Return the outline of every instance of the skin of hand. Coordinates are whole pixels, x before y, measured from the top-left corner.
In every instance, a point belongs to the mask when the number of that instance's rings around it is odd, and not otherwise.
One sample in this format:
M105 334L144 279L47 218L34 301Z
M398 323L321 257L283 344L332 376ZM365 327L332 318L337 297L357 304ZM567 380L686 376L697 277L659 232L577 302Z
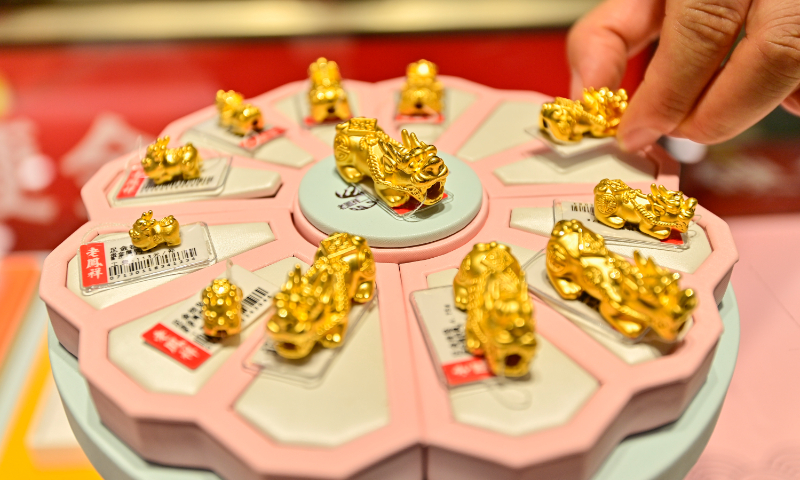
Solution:
M635 94L620 124L617 137L623 150L635 151L650 145L662 135L680 137L707 144L718 143L736 136L780 105L796 115L800 115L800 0L607 0L586 15L573 26L568 36L568 55L572 71L571 98L579 98L583 86L619 88L628 59L659 38L659 45ZM734 45L743 27L746 33L739 43Z

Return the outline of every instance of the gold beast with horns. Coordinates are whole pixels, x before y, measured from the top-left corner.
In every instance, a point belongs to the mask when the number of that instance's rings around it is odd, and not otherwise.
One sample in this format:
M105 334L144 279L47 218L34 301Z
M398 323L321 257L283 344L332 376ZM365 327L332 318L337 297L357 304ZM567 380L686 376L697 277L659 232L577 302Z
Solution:
M181 241L179 230L179 224L172 214L158 221L152 219L153 215L152 209L143 213L140 218L136 220L129 231L129 235L132 243L135 247L145 251L153 249L162 243L164 243L169 247L180 245Z
M338 172L345 181L351 183L358 183L366 176L373 180L377 195L392 208L405 204L412 198L424 205L432 205L437 203L444 197L444 188L449 169L438 155L436 147L420 141L415 134L402 129L402 144L387 135L377 124L377 120L370 118L355 118L336 126L337 132L334 141L334 153Z
M581 141L584 135L589 135L593 137L604 137L615 136L622 116L628 106L628 97L625 89L619 89L616 93L605 87L598 90L591 88L584 89L581 100L572 100L556 96L555 102L542 104L539 120L540 130L550 135L554 141L562 143L575 143Z
M335 348L341 346L345 339L351 302L365 303L374 297L376 270L373 255L365 239L346 233L335 233L321 242L309 270L303 275L298 264L288 276L287 281L273 300L275 311L267 323L267 331L274 339L276 352L286 359L299 359L308 355L318 341L324 348Z
M216 105L219 116L219 125L229 130L230 132L240 136L244 136L253 132L257 132L262 130L264 126L264 120L260 109L252 104L244 103L242 94L232 90L227 91L219 90L216 95Z
M438 71L436 64L426 60L422 60L409 64L407 68L406 82L402 90L398 110L398 114L411 116L418 115L436 115L442 113L442 101L444 94L444 87L436 78Z
M662 186L651 184L651 193L645 196L641 190L631 188L621 180L604 179L594 188L594 208L596 218L604 224L617 229L622 228L626 222L638 225L639 230L646 234L661 240L669 238L672 228L682 233L687 232L690 222L694 216L697 203L695 197L684 198L682 191L672 191Z
M602 317L615 329L628 338L638 339L650 329L664 342L675 342L686 321L697 304L697 299L692 289L681 290L678 283L681 274L671 272L656 265L652 259L645 259L638 251L634 252L635 264L631 264L624 258L607 250L602 236L591 231L576 220L561 220L555 225L546 248L546 267L548 278L561 297L568 300L578 299L584 293L599 301L598 310Z
M341 87L341 75L337 63L321 56L317 61L311 64L308 71L311 83L311 88L308 93L308 97L311 110L310 117L315 123L321 123L331 120L338 120L343 121L348 119L352 116L345 90Z
M145 157L140 162L146 175L156 184L161 184L169 181L180 175L184 181L197 178L201 175L202 159L197 150L191 143L175 148L168 148L170 136L157 139L154 143L148 146Z
M241 332L242 324L242 304L243 294L241 289L227 279L216 279L201 293L202 307L202 313L204 321L204 335L215 338L224 338L235 335Z
M529 297L524 273L509 247L495 242L475 244L472 250L463 260L453 283L456 307L467 312L466 335L466 346L469 353L485 357L492 372L496 375L518 377L526 375L537 346L532 302Z

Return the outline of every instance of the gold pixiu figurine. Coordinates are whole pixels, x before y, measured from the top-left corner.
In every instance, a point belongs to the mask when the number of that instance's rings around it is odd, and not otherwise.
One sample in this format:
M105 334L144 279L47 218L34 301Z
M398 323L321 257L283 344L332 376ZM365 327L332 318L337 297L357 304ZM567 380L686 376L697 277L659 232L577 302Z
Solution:
M202 309L204 322L204 334L210 337L223 338L240 333L242 325L242 301L243 295L241 289L226 279L215 279L201 294L203 305Z
M409 134L406 130L402 130L402 144L391 138L380 129L376 119L364 118L355 118L336 126L337 133L334 142L334 152L338 172L346 182L357 183L366 176L372 179L378 196L391 207L403 205L412 198L425 205L437 204L443 197L445 184L449 171L443 160L437 156L437 147L421 142L414 133Z
M144 251L150 250L163 243L170 247L180 245L181 241L179 230L179 223L171 214L159 221L152 220L153 213L152 210L143 213L141 217L134 222L132 229L129 230L129 235L134 246Z
M442 102L444 91L442 84L437 79L437 66L433 63L426 60L421 60L408 65L405 84L402 90L398 109L398 113L402 115L435 115L442 113Z
M298 359L307 356L318 341L324 348L335 348L341 346L345 339L351 302L367 303L374 296L376 270L372 253L365 239L345 233L335 233L322 242L308 271L303 275L298 264L289 274L287 281L273 300L275 311L267 324L267 332L274 338L276 352L286 359Z
M333 61L328 61L323 56L309 66L309 74L311 82L311 88L309 92L309 103L311 108L310 117L316 123L322 123L329 120L348 120L352 116L345 90L341 87L341 77L337 63Z
M262 131L264 124L262 114L259 108L249 103L243 103L243 96L239 93L232 90L229 91L219 90L216 95L216 105L219 116L219 124L233 133L237 135L244 136L256 131Z
M678 283L680 276L656 265L652 259L646 259L635 250L633 265L624 258L607 250L603 237L586 228L578 220L563 220L556 223L546 249L546 266L548 278L561 297L568 300L578 299L584 292L599 301L598 310L602 317L614 328L628 338L637 339L650 328L664 342L675 342L688 317L697 305L697 299L692 289L681 290Z
M592 88L584 89L582 100L572 100L556 96L555 102L542 104L539 120L539 126L542 131L548 133L556 142L567 143L579 142L585 134L594 137L604 137L615 136L621 118L627 107L628 97L625 89L619 89L616 93L604 86L599 91Z
M594 189L594 207L596 219L613 228L622 228L626 222L637 225L642 232L658 239L669 238L672 228L683 233L687 232L689 223L694 216L698 201L694 198L684 198L682 192L668 190L663 186L651 185L651 193L646 195L640 190L631 188L621 180L614 180L604 179Z
M158 139L154 143L148 146L146 155L141 162L144 172L156 184L161 184L170 181L179 175L185 180L199 178L201 171L202 159L195 147L190 143L177 148L167 148L170 139L169 135Z
M526 375L529 370L529 364L536 351L535 322L533 316L533 306L529 297L525 277L518 262L507 245L492 243L477 243L462 262L453 284L456 308L467 311L466 346L470 354L484 356L492 372L496 375L518 377Z

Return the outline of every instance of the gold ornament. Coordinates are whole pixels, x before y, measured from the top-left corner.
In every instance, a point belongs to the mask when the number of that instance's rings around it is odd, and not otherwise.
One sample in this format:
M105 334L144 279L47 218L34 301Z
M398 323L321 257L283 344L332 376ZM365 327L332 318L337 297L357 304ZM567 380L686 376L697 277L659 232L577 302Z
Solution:
M414 133L409 134L407 130L402 130L402 144L389 137L377 124L377 120L369 118L355 118L336 126L337 133L334 140L334 153L339 174L346 182L357 183L366 176L372 179L378 196L392 208L405 204L411 198L425 205L437 204L444 197L444 187L449 170L442 159L438 157L436 147L421 142Z
M152 219L153 214L152 210L143 213L141 217L135 221L129 233L132 243L136 247L144 251L152 249L163 243L170 247L180 245L181 241L179 233L179 223L171 214L158 222Z
M262 131L264 124L262 114L259 108L249 103L243 103L243 95L232 90L229 91L219 90L216 95L216 105L219 116L219 122L220 126L227 128L230 132L240 136L244 136L256 131Z
M154 143L148 146L146 156L140 161L145 173L156 184L161 184L170 181L179 175L185 180L199 178L201 171L202 159L195 147L190 143L180 147L171 149L167 147L170 140L169 136L157 139Z
M692 289L681 290L678 283L681 274L671 272L655 264L651 258L647 259L635 251L633 264L629 263L626 259L606 249L603 237L586 228L578 220L561 220L555 225L546 249L546 266L548 278L561 297L568 300L576 300L584 293L599 301L598 310L602 317L614 328L626 337L636 340L650 328L664 342L674 342L697 303L697 299Z
M402 90L398 110L400 115L422 115L427 116L441 114L444 89L441 83L436 78L438 70L435 64L426 60L421 60L408 65L406 76L406 82Z
M492 242L475 244L472 250L463 260L453 283L456 307L467 312L466 335L466 346L469 353L485 357L492 372L496 375L518 377L526 375L537 346L533 305L529 297L524 273L508 246Z
M345 90L341 87L341 76L337 63L321 57L311 64L308 71L311 82L311 88L308 92L311 109L310 116L314 123L321 123L331 120L345 121L352 117Z
M594 137L606 137L615 136L621 118L627 107L628 97L625 89L619 89L616 93L604 86L599 91L592 88L584 89L582 100L572 100L556 96L555 102L543 104L541 110L539 118L539 126L542 131L550 135L554 141L562 143L575 143L580 141L585 134Z
M604 224L617 229L622 228L626 222L637 225L640 231L655 238L663 240L669 237L672 229L685 233L694 214L698 201L694 198L684 198L682 192L669 190L662 186L651 184L651 194L644 195L641 190L631 188L621 180L604 179L594 188L594 208L596 218Z
M240 333L242 325L242 290L227 279L215 279L201 294L203 305L202 309L204 322L204 334L210 337L223 338Z
M346 233L335 233L321 242L309 270L302 276L299 264L289 273L287 281L273 300L275 311L267 324L267 332L274 338L276 352L286 359L298 359L307 356L318 341L325 348L339 348L345 339L351 302L366 303L374 296L376 271L372 252L364 238Z

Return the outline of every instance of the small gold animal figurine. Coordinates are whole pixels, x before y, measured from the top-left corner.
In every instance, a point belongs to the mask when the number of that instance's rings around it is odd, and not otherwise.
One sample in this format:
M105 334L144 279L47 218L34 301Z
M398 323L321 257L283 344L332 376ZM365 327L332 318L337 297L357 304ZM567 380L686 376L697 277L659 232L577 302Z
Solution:
M321 57L309 66L309 74L311 82L311 88L308 95L311 108L310 116L314 123L321 123L331 120L345 121L352 117L345 90L341 87L341 76L337 63Z
M438 70L435 64L426 60L421 60L408 65L406 76L406 82L402 90L398 110L399 114L412 116L417 115L427 116L441 114L444 89L441 83L436 78Z
M635 250L633 265L624 258L607 250L602 236L591 231L576 220L561 220L555 225L546 248L546 266L548 278L561 297L568 300L578 299L584 293L599 301L598 310L602 317L614 328L626 337L633 339L640 338L649 328L664 342L674 342L697 303L697 299L692 289L681 290L678 283L681 276L656 265L652 259L646 259Z
M206 336L217 338L225 338L240 333L242 326L242 307L241 303L243 298L242 290L227 279L215 279L201 294L203 305L202 310L204 322L204 332Z
M195 147L190 143L180 147L171 149L167 147L170 140L169 136L157 139L154 143L148 146L146 155L141 161L144 172L156 184L163 184L180 175L184 180L199 178L201 171L202 159Z
M147 251L152 249L165 242L168 247L180 245L181 241L179 230L179 224L172 214L157 222L152 219L153 214L152 210L143 213L141 217L135 221L131 230L128 231L133 245L141 250Z
M695 213L697 201L694 197L684 198L682 192L669 190L662 186L651 184L651 194L644 195L641 190L631 188L621 180L604 179L594 188L594 208L596 218L604 224L617 229L622 228L626 222L638 225L639 230L646 234L661 240L669 237L672 229L685 233Z
M628 97L625 89L619 89L616 93L605 87L598 90L591 88L584 89L582 100L572 100L556 96L555 102L542 104L539 120L539 126L542 131L550 135L554 141L562 143L575 143L580 141L585 134L594 137L604 137L615 136L621 118L627 107Z
M466 347L469 353L485 357L492 372L496 375L518 377L526 375L537 346L533 306L529 297L524 273L508 246L492 242L488 243L477 243L462 262L453 284L456 308L467 311L466 336Z
M287 281L273 300L275 312L267 324L267 332L274 338L276 352L286 359L299 359L307 356L318 341L324 348L336 348L342 345L346 336L351 302L365 303L374 297L376 270L372 252L364 238L346 233L334 233L322 242L308 271L303 275L298 264L289 274Z
M219 124L233 133L240 136L244 136L256 131L262 131L264 124L262 114L259 108L249 103L243 103L243 95L232 90L229 91L219 90L216 95L216 106L219 113Z
M337 133L334 139L334 153L339 174L346 182L357 183L366 176L372 179L378 196L391 207L396 207L404 204L412 198L425 205L437 204L444 197L444 187L449 170L442 159L437 156L437 147L421 142L414 133L409 134L407 130L402 130L402 144L392 139L379 128L376 119L364 118L355 118L336 126Z

